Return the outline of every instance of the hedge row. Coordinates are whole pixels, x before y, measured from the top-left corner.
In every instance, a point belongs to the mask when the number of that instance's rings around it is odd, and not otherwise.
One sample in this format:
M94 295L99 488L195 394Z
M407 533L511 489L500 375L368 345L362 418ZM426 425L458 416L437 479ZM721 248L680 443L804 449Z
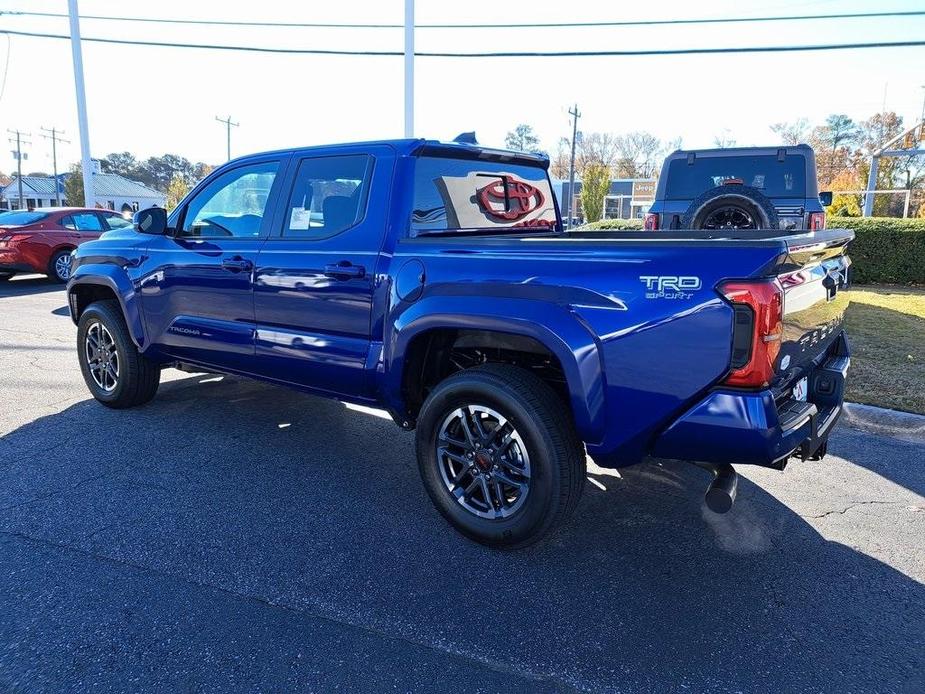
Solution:
M606 219L584 225L578 228L581 230L612 230L637 231L643 229L643 220L639 219Z
M835 217L831 215L826 222L829 229L844 228L853 230L857 236L850 250L853 265L853 280L860 284L876 283L925 284L925 219L869 218ZM584 225L581 230L642 230L642 220L608 219Z
M925 284L925 219L867 218L828 217L827 228L844 228L853 230L857 236L849 251L853 264L853 280L858 284L875 283Z

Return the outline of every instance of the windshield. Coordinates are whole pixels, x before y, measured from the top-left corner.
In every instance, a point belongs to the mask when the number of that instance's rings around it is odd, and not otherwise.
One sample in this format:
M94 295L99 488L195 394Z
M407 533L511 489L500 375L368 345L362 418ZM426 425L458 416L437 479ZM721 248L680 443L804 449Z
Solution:
M472 230L555 230L557 226L555 201L546 171L543 167L489 161L435 157L421 157L416 160L414 186L414 201L411 218L411 235Z
M686 159L675 159L669 165L666 195L668 199L692 200L711 188L729 183L754 187L770 197L805 197L805 158L800 155L787 155L781 162L775 154L754 156L724 156L696 157L691 165Z
M48 213L25 211L11 211L9 212L0 213L0 225L9 226L25 225L34 223L47 217Z

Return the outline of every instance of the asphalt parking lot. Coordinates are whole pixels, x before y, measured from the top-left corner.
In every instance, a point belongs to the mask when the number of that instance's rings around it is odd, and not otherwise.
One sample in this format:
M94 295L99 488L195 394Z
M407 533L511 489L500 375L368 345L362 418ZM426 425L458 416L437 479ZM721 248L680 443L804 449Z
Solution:
M457 536L432 508L418 479L410 435L373 413L239 379L169 372L155 401L137 410L116 412L94 403L81 380L63 290L43 279L18 279L0 288L0 691L127 691L694 691L922 692L925 688L925 451L923 444L839 426L824 462L792 464L785 473L742 467L738 505L726 516L711 515L701 504L708 475L693 466L658 461L615 473L593 469L576 518L550 541L519 552L490 551Z

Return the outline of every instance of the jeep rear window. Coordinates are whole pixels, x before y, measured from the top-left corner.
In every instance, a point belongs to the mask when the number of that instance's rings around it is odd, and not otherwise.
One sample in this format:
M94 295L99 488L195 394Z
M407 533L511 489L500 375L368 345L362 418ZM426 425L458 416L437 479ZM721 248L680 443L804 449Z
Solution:
M691 165L686 159L676 159L669 164L666 197L670 199L692 200L711 188L727 183L732 184L739 182L744 185L754 187L770 197L788 197L805 198L805 158L800 155L787 155L781 162L776 155L760 155L756 156L729 156L697 157Z
M556 230L557 218L554 198L545 168L506 162L424 156L416 160L414 182L414 199L410 225L412 235L443 232L509 229L513 231L536 230Z

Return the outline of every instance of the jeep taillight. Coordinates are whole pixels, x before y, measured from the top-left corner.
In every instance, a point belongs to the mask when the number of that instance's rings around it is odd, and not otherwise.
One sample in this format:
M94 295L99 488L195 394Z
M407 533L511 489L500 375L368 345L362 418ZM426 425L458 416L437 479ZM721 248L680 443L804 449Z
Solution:
M825 212L814 212L809 214L809 230L813 231L820 230L824 230L826 225Z
M644 222L644 230L658 230L659 226L659 217L657 213L649 213L645 215Z
M718 291L732 304L734 310L733 349L731 360L731 371L724 383L732 386L762 388L769 386L774 374L774 365L780 350L782 338L784 290L777 279L731 281L721 284Z

